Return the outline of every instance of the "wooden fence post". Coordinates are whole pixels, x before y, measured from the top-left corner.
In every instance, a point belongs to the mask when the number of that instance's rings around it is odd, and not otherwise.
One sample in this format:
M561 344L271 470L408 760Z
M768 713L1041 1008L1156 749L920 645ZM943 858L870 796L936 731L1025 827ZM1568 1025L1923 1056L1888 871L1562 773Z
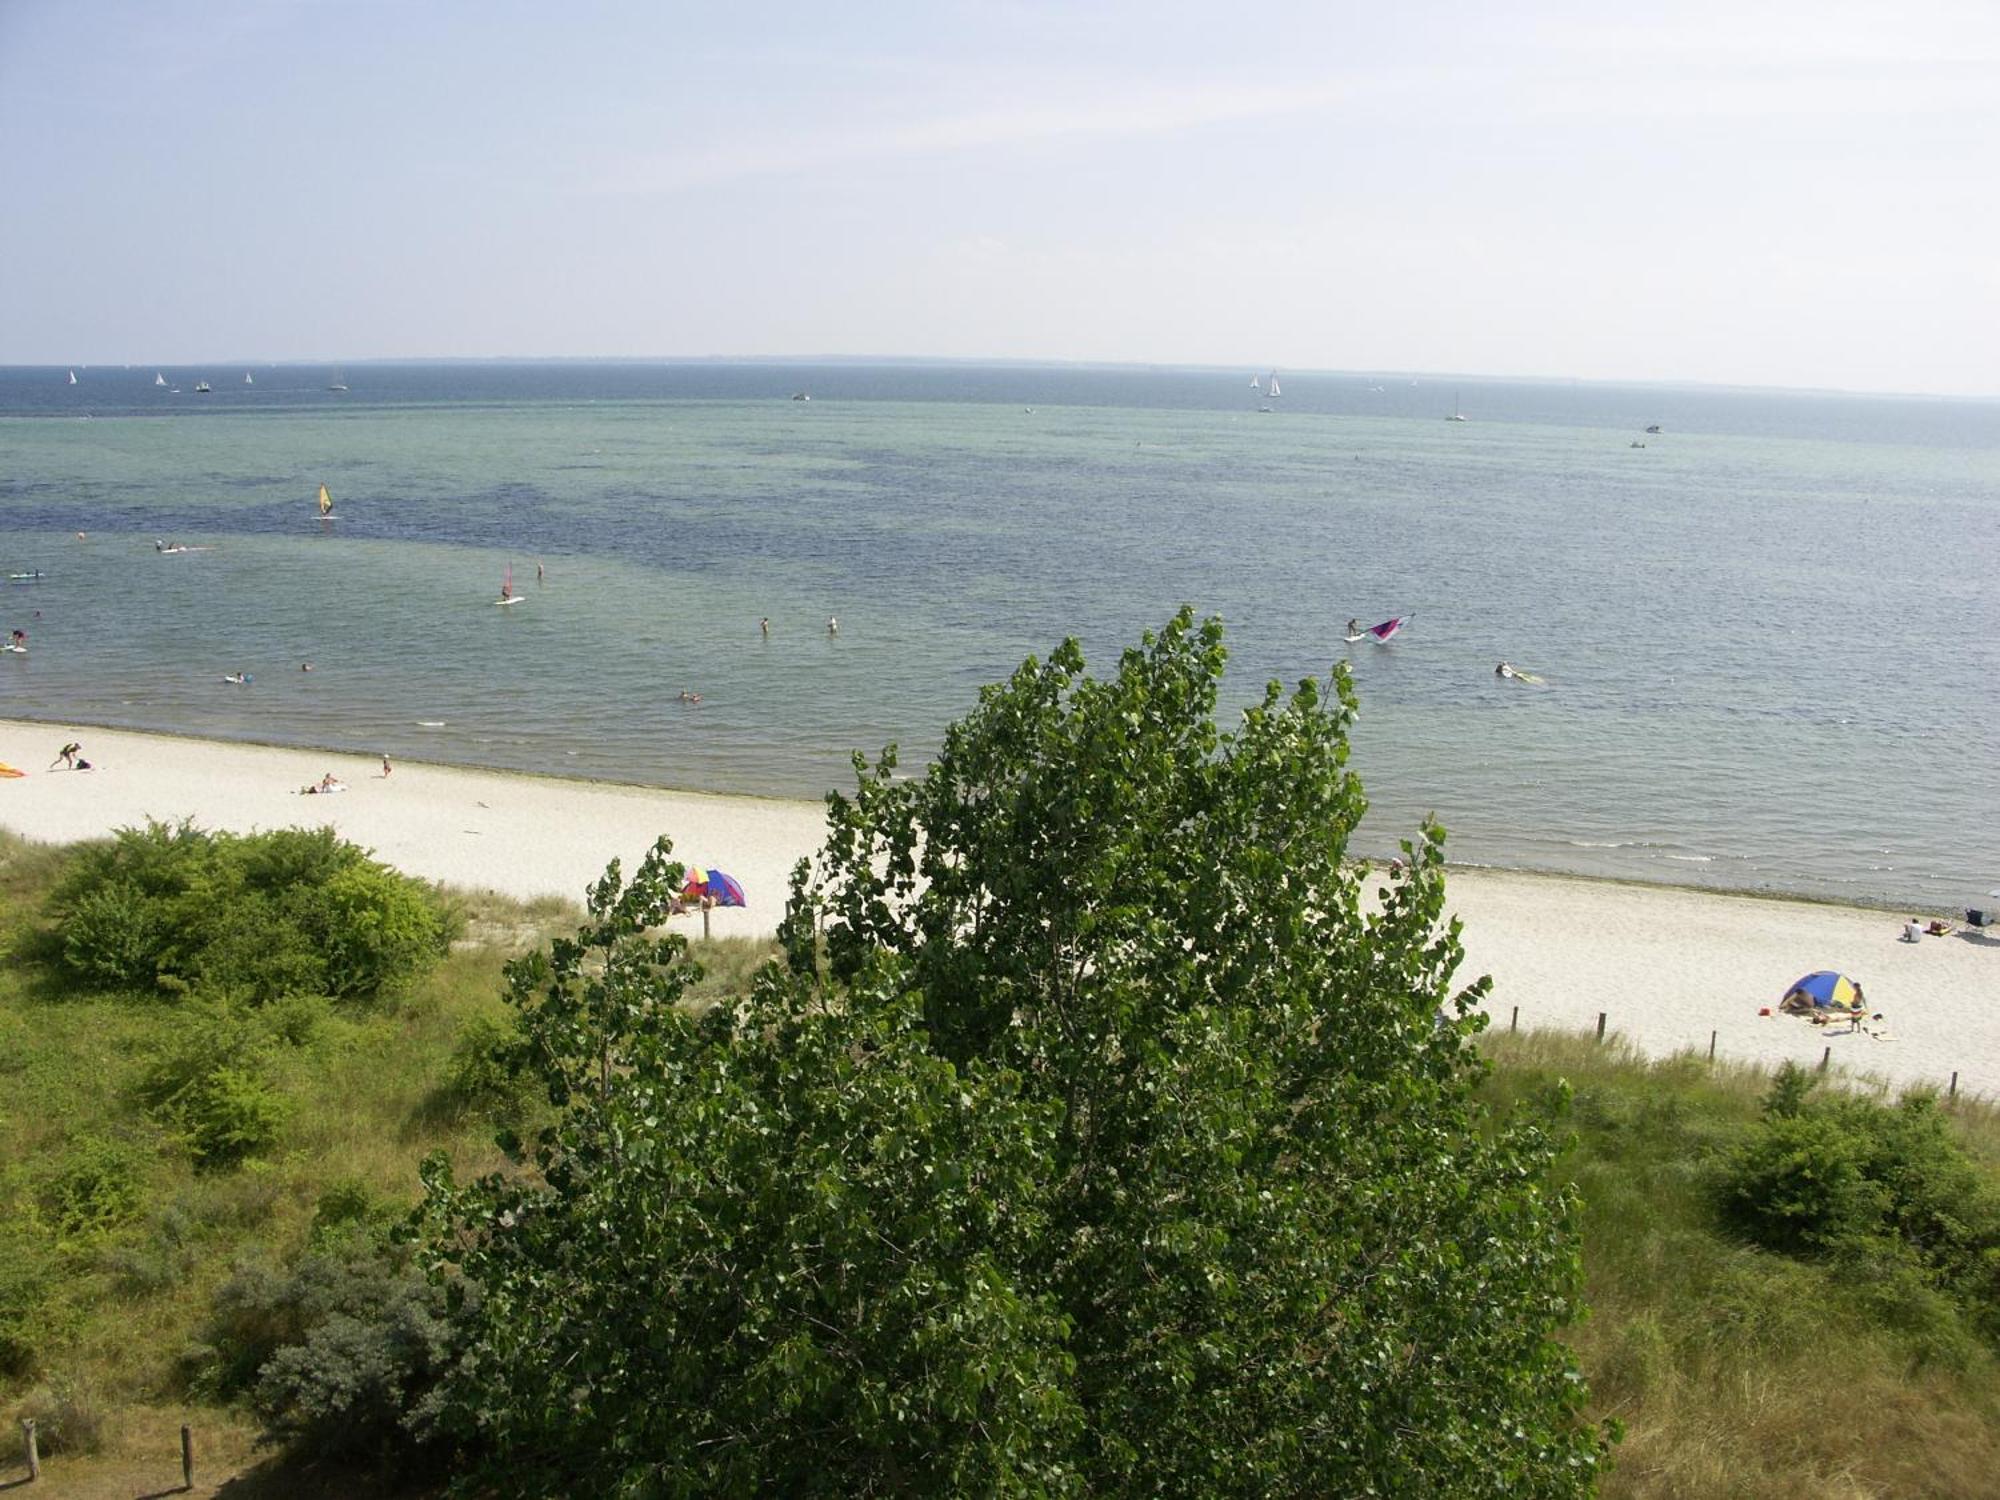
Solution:
M1715 1055L1717 1036L1717 1031L1712 1029L1708 1052L1708 1060L1711 1065L1714 1061Z
M1604 1038L1607 1017L1606 1013L1600 1012L1597 1019L1596 1039L1600 1044Z
M1519 1007L1517 1005L1512 1008L1512 1013L1510 1019L1510 1034L1518 1031L1518 1023Z
M1831 1051L1830 1044L1823 1049L1823 1055L1818 1070L1822 1073L1827 1072L1830 1062L1830 1057Z
M28 1479L31 1483L39 1478L40 1470L35 1419L23 1418L20 1423L22 1430L25 1455L28 1471Z
M181 1458L183 1471L184 1487L191 1490L193 1486L193 1449L191 1429L188 1425L182 1425L180 1430L181 1442Z
M704 899L702 903L702 914L704 943L710 939L710 909L708 901Z
M1955 1099L1958 1083L1959 1074L1957 1070L1954 1070L1951 1076L1949 1098Z

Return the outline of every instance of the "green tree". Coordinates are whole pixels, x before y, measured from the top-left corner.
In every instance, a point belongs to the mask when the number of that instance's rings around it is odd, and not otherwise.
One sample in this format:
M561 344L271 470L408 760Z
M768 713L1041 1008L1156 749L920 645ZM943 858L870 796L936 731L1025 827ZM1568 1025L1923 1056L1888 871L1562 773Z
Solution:
M1547 1180L1553 1145L1535 1124L1487 1118L1472 1101L1476 987L1453 992L1458 933L1443 920L1442 831L1427 826L1378 903L1343 854L1365 800L1347 765L1348 683L1269 689L1232 734L1215 726L1222 630L1185 612L1096 681L1072 642L985 692L922 778L897 779L893 751L830 808L817 874L800 867L781 933L783 953L742 1005L695 1017L676 1005L693 971L678 939L650 937L677 876L663 841L628 889L608 874L581 939L513 972L525 1037L560 1114L535 1151L537 1173L456 1186L438 1161L428 1167L434 1265L481 1294L470 1352L446 1388L447 1423L482 1457L485 1482L635 1495L788 1493L1583 1494L1593 1489L1602 1442L1577 1416L1583 1389L1554 1331L1577 1313L1578 1253L1569 1198Z

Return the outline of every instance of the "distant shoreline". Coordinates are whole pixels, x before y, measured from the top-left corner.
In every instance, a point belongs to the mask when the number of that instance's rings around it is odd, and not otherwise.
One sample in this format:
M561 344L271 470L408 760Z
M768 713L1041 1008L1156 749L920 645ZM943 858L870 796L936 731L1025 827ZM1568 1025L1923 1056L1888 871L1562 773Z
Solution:
M1610 1030L1654 1058L1715 1045L1717 1057L1760 1064L1830 1062L1891 1084L1944 1084L1956 1072L1961 1093L2000 1094L2000 938L1977 932L1901 943L1902 911L1550 874L1454 868L1447 879L1447 911L1463 920L1461 985L1487 973L1495 982L1484 1006L1496 1025L1591 1030L1601 1012ZM0 721L0 758L29 774L0 782L0 826L39 842L70 843L155 819L229 830L328 825L393 866L427 879L529 899L552 894L579 900L615 856L628 872L661 833L673 836L676 858L733 874L749 892L749 906L710 913L715 936L768 937L782 915L792 868L822 845L825 808L813 802L697 793L400 760L384 779L377 757L302 747L268 746L10 718ZM1833 968L1859 979L1890 1040L1763 1014L1802 973ZM44 770L63 739L78 739L97 770ZM299 794L330 769L349 789L336 797Z

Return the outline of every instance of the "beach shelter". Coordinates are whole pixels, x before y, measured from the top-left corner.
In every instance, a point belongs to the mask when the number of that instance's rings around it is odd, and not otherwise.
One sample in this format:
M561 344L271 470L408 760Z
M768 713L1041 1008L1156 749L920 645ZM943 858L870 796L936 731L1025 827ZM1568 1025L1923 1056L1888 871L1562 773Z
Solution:
M1816 971L1801 978L1789 988L1780 1004L1780 1009L1789 1014L1809 1014L1819 1011L1855 1012L1866 1009L1861 986L1845 976L1834 971Z
M736 879L717 869L705 870L690 868L682 892L684 897L702 900L712 906L724 906L745 907L746 903L743 887Z

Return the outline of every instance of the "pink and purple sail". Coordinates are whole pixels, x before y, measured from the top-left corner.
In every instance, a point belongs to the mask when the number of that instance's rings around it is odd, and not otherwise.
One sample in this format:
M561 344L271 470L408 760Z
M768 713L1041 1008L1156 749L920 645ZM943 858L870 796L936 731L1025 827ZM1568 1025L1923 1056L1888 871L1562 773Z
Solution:
M1396 635L1411 617L1399 615L1367 629L1363 633L1374 638L1379 642L1386 642Z

